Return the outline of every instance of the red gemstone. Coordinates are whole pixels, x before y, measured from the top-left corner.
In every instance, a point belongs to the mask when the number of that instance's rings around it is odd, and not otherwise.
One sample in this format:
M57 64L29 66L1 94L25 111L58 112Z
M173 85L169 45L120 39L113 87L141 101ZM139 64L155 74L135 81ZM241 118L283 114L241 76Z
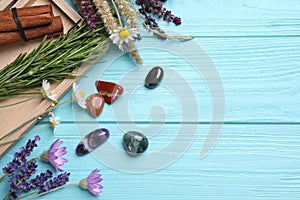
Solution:
M95 84L98 91L104 98L106 103L108 104L112 104L115 101L120 97L124 90L121 86L117 84L112 82L100 81L96 81Z
M104 97L97 93L98 94L93 94L89 96L86 100L86 104L88 113L93 117L98 117L101 113L103 109L105 102Z

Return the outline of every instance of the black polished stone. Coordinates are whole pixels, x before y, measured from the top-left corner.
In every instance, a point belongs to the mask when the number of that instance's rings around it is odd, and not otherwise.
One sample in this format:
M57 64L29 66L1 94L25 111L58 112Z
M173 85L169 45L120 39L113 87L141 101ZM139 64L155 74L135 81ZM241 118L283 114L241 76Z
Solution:
M152 68L147 75L145 81L145 87L150 88L148 89L152 89L158 86L158 85L161 81L163 79L164 73L163 69L161 67L155 66L157 67Z
M141 133L133 131L131 131L124 134L123 139L123 145L128 154L132 156L137 156L144 152L148 147L148 140L146 136Z

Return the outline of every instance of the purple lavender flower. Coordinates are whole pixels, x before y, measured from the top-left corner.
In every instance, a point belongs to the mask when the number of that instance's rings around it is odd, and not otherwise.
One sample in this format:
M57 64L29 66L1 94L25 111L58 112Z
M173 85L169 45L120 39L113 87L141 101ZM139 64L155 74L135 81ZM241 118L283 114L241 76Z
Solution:
M149 15L145 14L146 18L145 19L145 24L151 29L155 31L157 31L152 33L158 37L158 38L162 40L166 40L167 39L167 35L166 34L163 30L159 28L159 26L156 22L154 18L153 18Z
M95 22L97 18L96 15L96 11L93 3L92 0L81 0L78 6L79 11L80 13L83 17L86 23L90 29L96 29L96 25Z
M53 173L49 170L48 170L44 173L42 173L38 175L34 178L29 181L26 186L27 187L24 187L23 191L26 192L30 191L30 190L38 188L38 187L43 185L45 181L46 181L50 178L52 178Z
M36 161L37 160L32 160L28 162L23 162L15 172L15 174L10 176L9 178L9 182L10 190L9 189L10 194L10 198L13 199L17 198L22 192L25 192L30 190L29 184L27 181L36 171L37 166Z
M136 4L140 6L141 6L141 8L137 10L143 15L144 15L145 20L145 24L149 29L154 30L154 35L155 35L160 39L164 40L167 39L167 35L165 33L162 29L160 29L158 24L153 17L149 16L151 14L168 22L172 22L176 25L180 25L181 24L181 20L180 18L173 15L170 10L167 10L167 9L163 7L162 2L166 2L166 0L136 0Z
M50 147L48 151L44 151L42 155L41 156L42 159L47 162L50 162L56 170L62 170L64 169L60 166L62 165L68 161L67 159L61 157L59 157L64 155L67 153L66 148L67 147L58 147L64 142L57 139Z
M93 195L98 196L102 191L103 186L100 184L98 183L102 181L101 174L97 174L101 171L97 169L96 169L92 171L87 178L81 180L79 184L79 185L82 189L86 189L90 191Z
M161 2L165 2L166 1L156 0L144 0L144 4L146 12L151 13L155 15L159 18L164 18L162 19L168 22L172 22L176 25L180 25L181 24L181 20L180 18L173 15L171 11L164 8ZM148 3L145 3L146 2Z
M38 189L38 193L42 193L47 192L58 187L65 185L68 180L69 182L69 179L70 173L64 172L66 173L59 174L58 176L51 179L47 181L42 183L43 184L39 184Z
M36 146L37 148L37 146L36 142L40 140L40 138L39 136L35 136L35 137L33 140L29 139L25 147L21 147L19 152L16 152L12 161L8 163L6 167L3 168L4 175L5 174L9 176L13 175L14 172L23 164L27 162L27 158L31 153Z

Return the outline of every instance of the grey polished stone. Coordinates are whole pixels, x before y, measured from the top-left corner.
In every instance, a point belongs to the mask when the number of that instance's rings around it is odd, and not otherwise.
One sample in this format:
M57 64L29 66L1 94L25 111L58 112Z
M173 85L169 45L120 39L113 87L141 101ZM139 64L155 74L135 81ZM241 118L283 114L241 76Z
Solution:
M162 80L164 75L164 72L162 68L157 66L153 68L152 68L147 75L145 81L145 87L150 88L148 89L152 89L156 87L157 87Z
M124 134L123 139L123 145L128 154L132 156L137 156L144 152L148 147L148 140L146 136L141 133L133 131L131 131Z

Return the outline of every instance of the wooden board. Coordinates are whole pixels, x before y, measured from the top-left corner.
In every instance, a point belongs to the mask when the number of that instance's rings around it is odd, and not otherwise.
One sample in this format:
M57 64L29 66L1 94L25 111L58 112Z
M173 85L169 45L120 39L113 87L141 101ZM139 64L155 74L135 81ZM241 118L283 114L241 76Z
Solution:
M52 102L48 100L44 100L41 98L36 98L36 99L11 107L0 109L0 137L5 135L17 127L21 124L47 110L51 106ZM74 24L82 18L64 1L50 0L22 0L24 1L19 1L12 6L15 7L25 7L30 6L47 4L51 3L53 10L55 16L61 16L62 18L64 28L64 32L68 31ZM17 43L0 47L0 69L4 68L8 64L14 60L19 54L25 52L29 52L39 45L40 40L33 40L35 41L21 42ZM67 79L59 83L54 84L54 91L58 96L59 99L70 87L75 80L71 79ZM37 122L37 119L35 119L22 128L17 131L2 142L9 141L17 138L21 135ZM25 96L16 98L3 101L0 102L0 106L6 105L26 99L27 99L31 96ZM78 75L82 75L87 71L90 66L85 66L75 70L74 74ZM0 5L0 9L6 9L11 6L13 1L2 1ZM3 153L12 145L0 146L0 158L3 154Z

